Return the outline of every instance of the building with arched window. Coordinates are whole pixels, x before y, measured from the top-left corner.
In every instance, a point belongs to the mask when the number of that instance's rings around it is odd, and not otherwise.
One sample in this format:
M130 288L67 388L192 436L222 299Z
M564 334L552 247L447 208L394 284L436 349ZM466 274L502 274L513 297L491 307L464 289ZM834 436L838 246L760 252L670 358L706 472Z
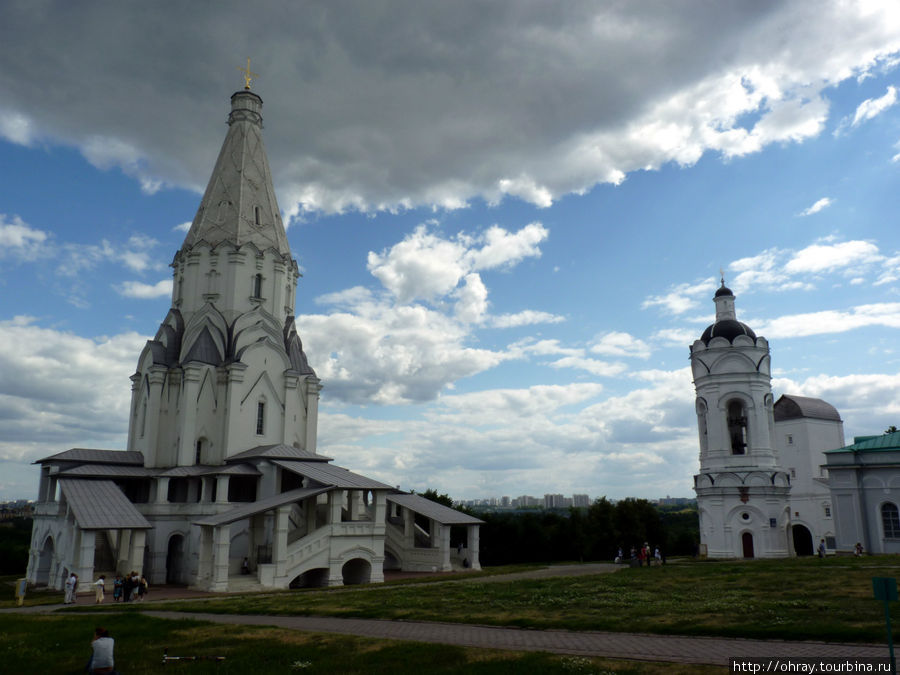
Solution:
M155 584L173 581L212 591L382 581L385 566L405 570L479 569L478 519L334 465L317 451L317 417L321 383L306 357L293 316L300 270L291 252L276 200L262 137L262 99L246 89L232 95L228 131L207 188L184 242L174 256L172 305L158 331L141 352L132 381L127 451L72 449L37 461L41 468L27 579L59 589L70 571L85 579L137 570ZM463 529L451 549L451 525Z
M900 431L882 435L856 437L853 444L826 452L826 470L832 495L838 549L851 551L858 542L870 553L900 553Z

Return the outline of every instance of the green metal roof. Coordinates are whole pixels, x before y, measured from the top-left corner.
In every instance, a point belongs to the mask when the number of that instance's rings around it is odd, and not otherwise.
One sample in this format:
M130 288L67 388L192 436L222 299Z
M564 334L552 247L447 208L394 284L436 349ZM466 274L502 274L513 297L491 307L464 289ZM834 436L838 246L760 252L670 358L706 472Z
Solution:
M824 452L826 454L871 452L900 452L900 432L895 432L876 436L866 436L856 437L854 443L844 447Z

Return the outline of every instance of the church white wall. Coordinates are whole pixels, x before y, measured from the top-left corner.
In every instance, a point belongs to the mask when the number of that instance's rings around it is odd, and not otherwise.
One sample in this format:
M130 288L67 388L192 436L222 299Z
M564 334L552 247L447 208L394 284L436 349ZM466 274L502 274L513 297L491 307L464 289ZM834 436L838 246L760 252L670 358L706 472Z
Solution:
M776 421L776 442L782 465L791 477L791 488L790 505L793 523L805 526L812 535L814 548L823 538L827 541L836 534L836 530L831 493L828 485L827 470L822 467L826 462L825 451L844 446L842 423L834 421L805 418Z

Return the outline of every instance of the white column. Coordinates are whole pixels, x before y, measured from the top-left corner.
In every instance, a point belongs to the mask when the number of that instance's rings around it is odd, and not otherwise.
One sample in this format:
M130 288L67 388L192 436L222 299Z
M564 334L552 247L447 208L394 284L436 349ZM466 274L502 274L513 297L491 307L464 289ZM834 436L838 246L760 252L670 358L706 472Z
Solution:
M93 579L94 568L95 534L94 530L79 530L80 536L77 540L78 546L76 553L77 558L75 562L75 567L79 576L79 586L81 590L87 590Z
M479 557L479 547L480 525L469 525L467 533L467 550L470 568L474 570L480 570L481 568Z
M286 573L287 537L291 507L290 503L277 508L274 526L272 554L272 561L276 566L276 577L283 577Z
M196 410L196 403L200 379L203 369L195 365L186 365L184 369L184 373L182 381L183 399L183 412L181 420L180 439L177 460L177 466L192 466L195 462Z
M337 489L332 489L328 494L328 503L329 507L328 512L328 520L329 524L339 524L341 521L341 514L343 498L343 490Z
M228 583L230 543L230 529L229 525L213 527L212 557L212 579L210 585L210 590L216 592L222 592L227 591Z
M228 503L229 477L228 475L220 475L215 478L217 484L216 491L216 504L223 504Z
M143 563L146 538L146 531L142 529L140 530L132 530L131 535L130 558L130 568L141 574L143 573Z
M442 571L451 571L452 567L450 561L450 535L451 529L449 525L438 525L440 536L441 564Z
M212 575L213 553L213 528L210 526L200 526L200 529L197 576L195 582L196 586L204 590L210 590L210 584Z
M159 504L168 503L168 495L169 477L156 477L156 489L155 502Z
M414 519L414 514L408 507L402 507L402 514L404 526L404 545L408 548L413 548L415 544Z
M311 376L306 380L307 392L306 441L305 448L307 451L316 452L317 434L317 417L319 393L322 387L319 380Z

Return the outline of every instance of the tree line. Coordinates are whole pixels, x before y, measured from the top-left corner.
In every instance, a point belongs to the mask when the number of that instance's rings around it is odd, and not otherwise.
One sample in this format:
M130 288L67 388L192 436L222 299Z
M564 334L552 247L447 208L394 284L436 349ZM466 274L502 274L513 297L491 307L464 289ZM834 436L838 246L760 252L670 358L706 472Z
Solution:
M589 508L571 508L567 510L535 510L504 512L460 509L483 520L480 532L480 561L483 566L533 562L582 561L613 561L620 546L627 560L631 546L639 547L646 543L653 549L658 545L666 556L695 554L699 538L699 522L696 508L660 507L644 499L627 498L613 503L604 497L597 499ZM422 496L452 506L452 498L428 489ZM452 544L466 539L461 527L459 532L451 531Z

